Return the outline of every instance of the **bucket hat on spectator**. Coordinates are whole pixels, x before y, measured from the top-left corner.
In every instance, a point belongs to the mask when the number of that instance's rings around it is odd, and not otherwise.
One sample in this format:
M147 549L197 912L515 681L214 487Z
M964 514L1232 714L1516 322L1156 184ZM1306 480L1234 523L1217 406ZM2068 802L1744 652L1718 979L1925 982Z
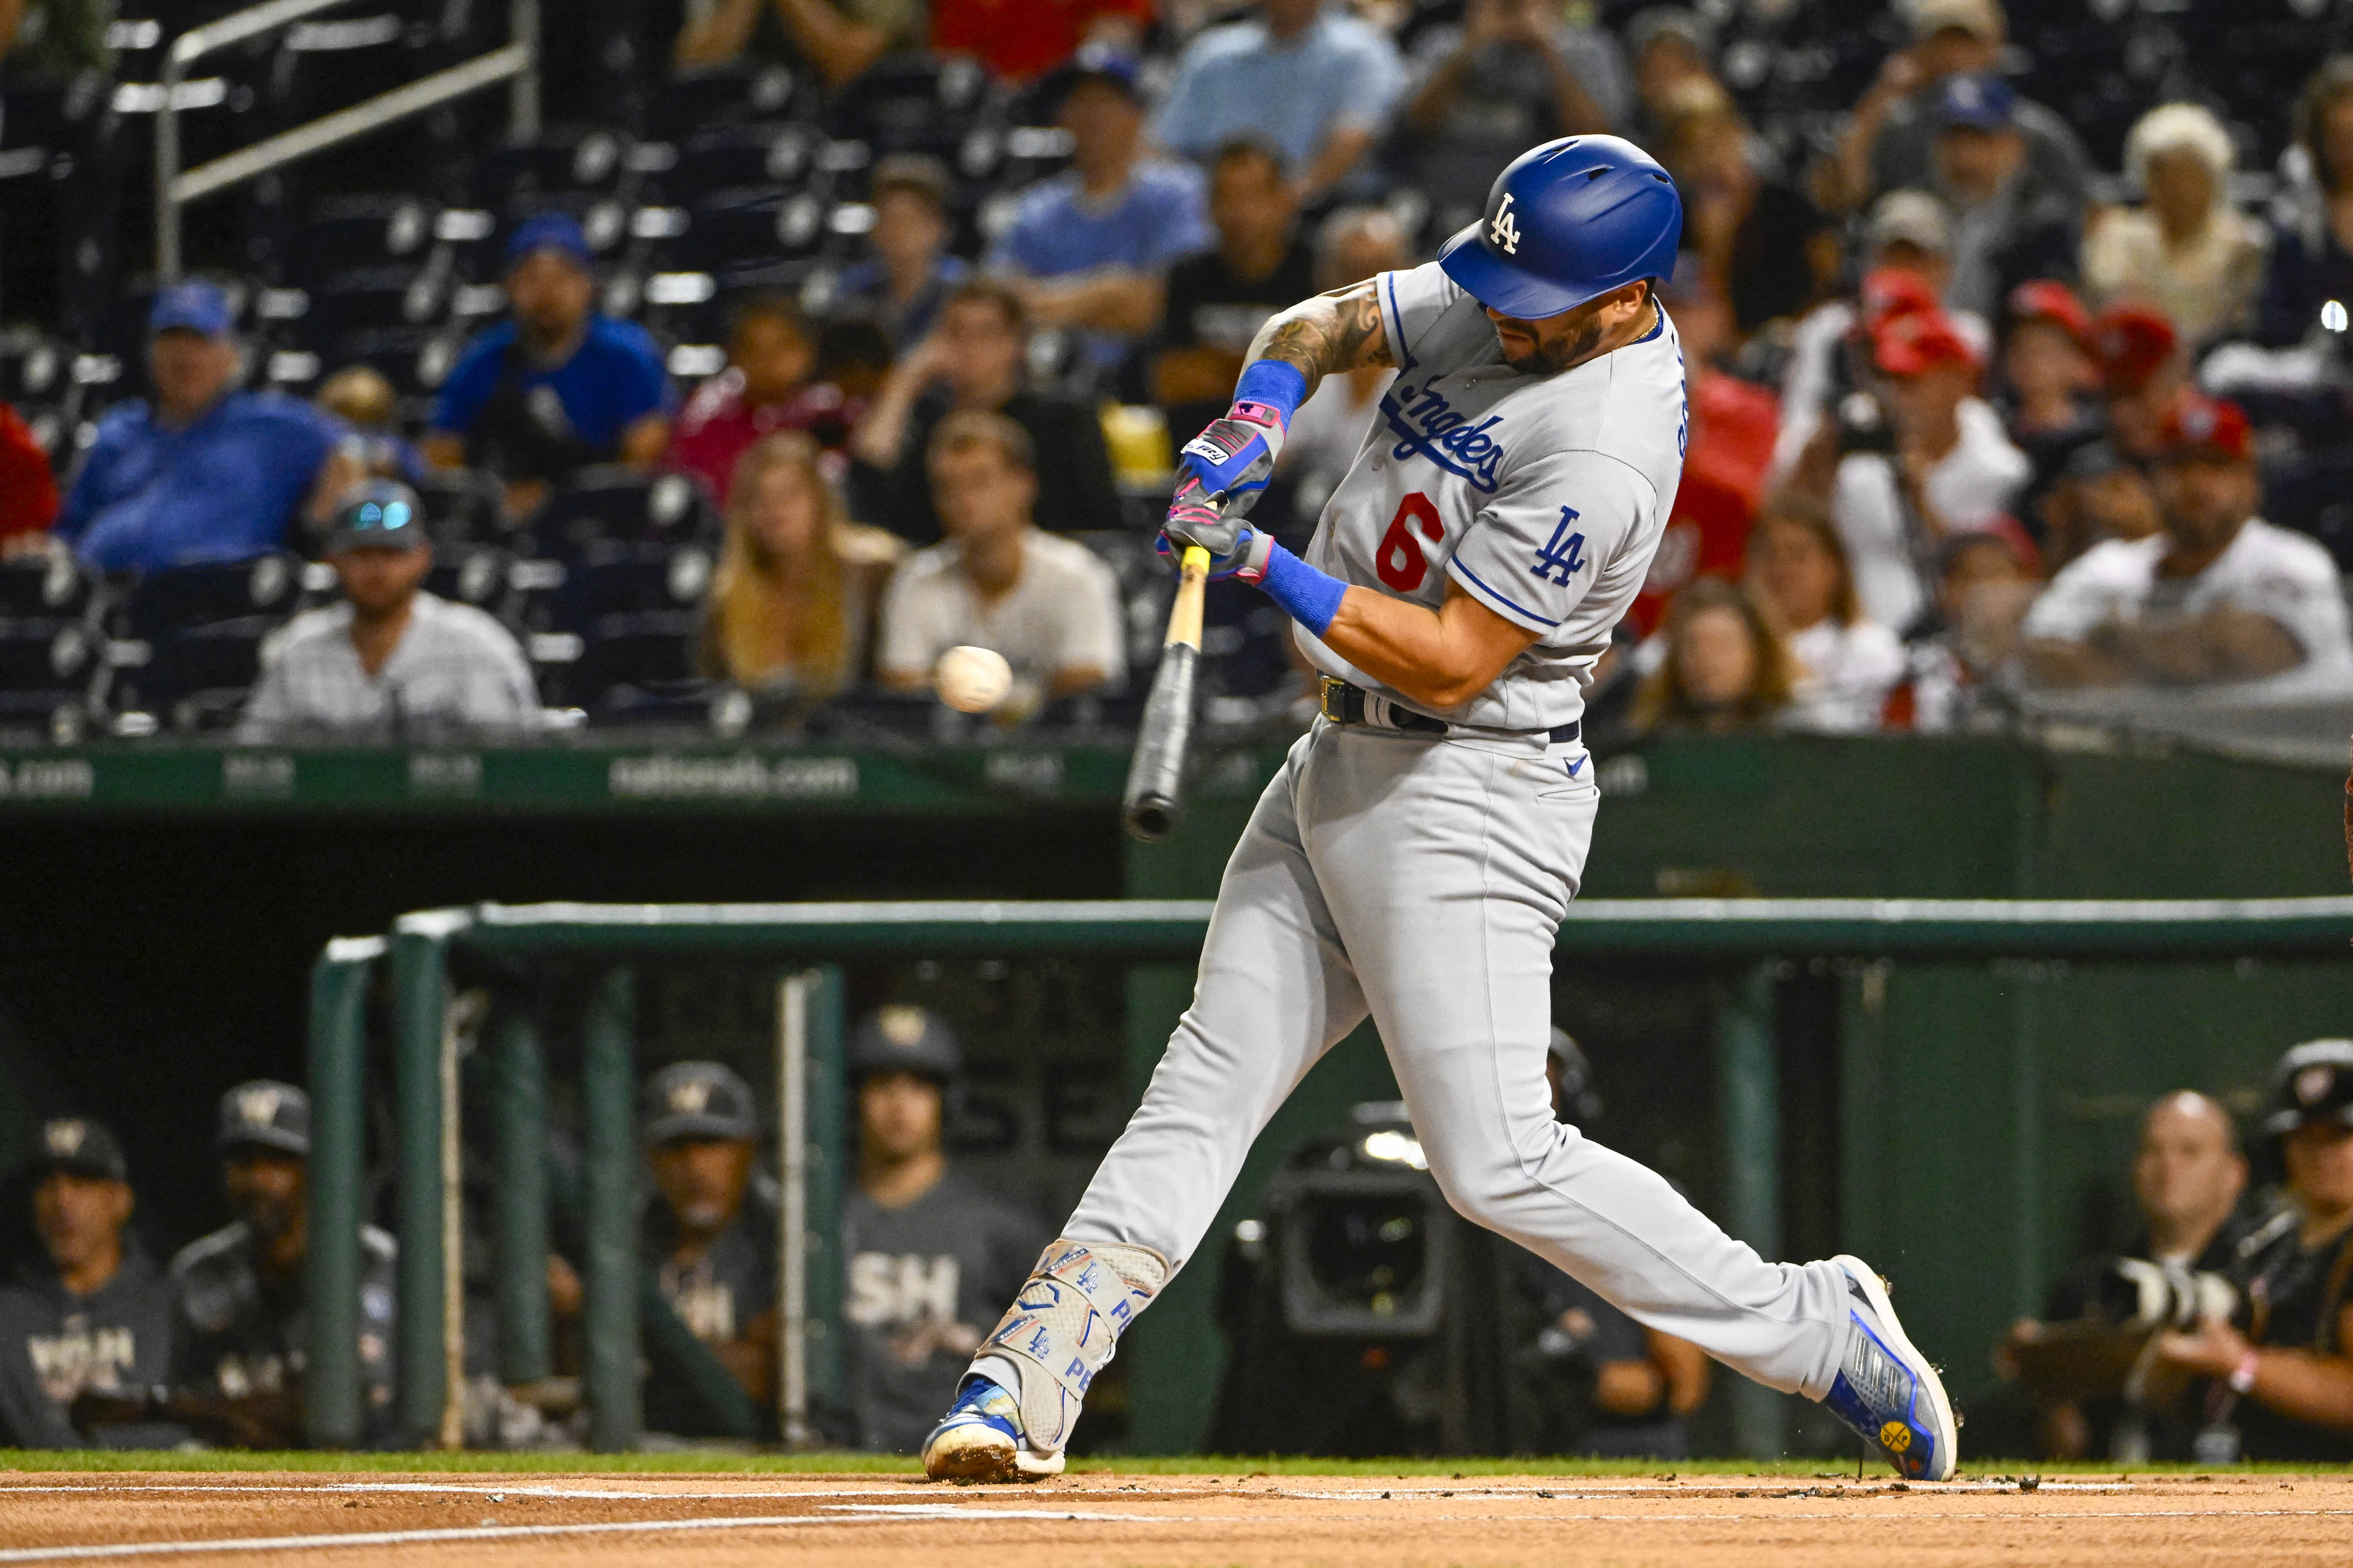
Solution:
M2168 411L2160 429L2159 460L2195 457L2217 457L2234 461L2251 460L2254 455L2251 425L2243 411L2234 402L2211 398L2197 392L2187 392Z
M306 1157L311 1149L311 1109L307 1095L301 1089L281 1081L263 1079L246 1082L227 1090L219 1103L215 1148L223 1152L239 1147L261 1147Z
M1881 373L1902 379L1918 376L1942 365L1957 365L1975 372L1981 365L1977 351L1942 310L1911 311L1883 321L1873 333L1873 359Z
M2275 1068L2273 1088L2262 1126L2264 1132L2277 1136L2315 1122L2353 1123L2353 1039L2329 1038L2304 1042L2286 1051Z
M640 1098L643 1136L649 1146L683 1139L751 1140L758 1137L759 1122L751 1089L734 1071L717 1062L700 1061L673 1064L649 1079Z
M852 1082L871 1075L887 1072L912 1072L946 1084L961 1070L961 1051L956 1038L944 1020L928 1009L910 1005L881 1007L860 1023L849 1047L846 1067Z
M2093 350L2109 395L2130 395L2144 386L2174 354L2179 340L2172 322L2162 311L2144 305L2118 305L2103 313L2094 325Z
M2079 345L2089 346L2094 334L2091 318L2073 290L2063 283L2049 279L2037 279L2018 285L2006 298L2004 309L2010 326L2031 321L2045 321L2063 329Z
M84 1118L56 1118L40 1124L33 1142L33 1147L21 1170L37 1177L58 1171L99 1180L128 1182L128 1165L118 1142L105 1125Z

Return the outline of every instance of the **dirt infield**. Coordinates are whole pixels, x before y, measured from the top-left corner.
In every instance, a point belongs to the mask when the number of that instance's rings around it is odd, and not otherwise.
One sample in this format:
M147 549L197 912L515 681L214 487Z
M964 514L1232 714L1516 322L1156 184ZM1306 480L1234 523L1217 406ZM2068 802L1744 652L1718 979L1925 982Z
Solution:
M902 1475L405 1477L291 1473L178 1474L19 1474L0 1478L0 1563L192 1558L212 1564L348 1562L355 1568L483 1563L522 1568L586 1568L614 1560L688 1568L808 1561L891 1568L994 1559L1000 1552L1085 1564L1190 1565L1654 1564L1816 1566L1842 1559L1930 1565L2225 1563L2343 1564L2353 1557L2353 1476L2065 1477L2033 1485L1988 1479L1934 1488L1841 1479L1472 1477L1150 1476L1090 1473L1019 1489L947 1489Z

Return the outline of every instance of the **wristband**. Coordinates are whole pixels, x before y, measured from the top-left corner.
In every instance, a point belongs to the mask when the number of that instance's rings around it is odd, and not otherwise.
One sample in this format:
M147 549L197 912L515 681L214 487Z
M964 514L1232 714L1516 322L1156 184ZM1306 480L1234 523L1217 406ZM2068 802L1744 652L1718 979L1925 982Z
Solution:
M1341 605L1348 585L1302 561L1277 542L1268 538L1268 556L1258 585L1283 610L1318 638L1326 634Z
M2243 1395L2251 1391L2257 1378L2259 1367L2259 1352L2251 1347L2227 1379L2227 1385L2235 1394Z
M1234 396L1234 403L1253 402L1271 405L1279 411L1285 426L1308 393L1304 374L1294 366L1280 360L1261 359L1249 364L1239 378Z

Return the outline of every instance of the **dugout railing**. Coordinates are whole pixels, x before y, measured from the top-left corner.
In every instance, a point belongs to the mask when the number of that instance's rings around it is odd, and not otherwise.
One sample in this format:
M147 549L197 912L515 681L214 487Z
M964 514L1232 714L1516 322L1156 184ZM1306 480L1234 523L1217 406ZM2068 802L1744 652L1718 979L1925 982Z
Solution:
M406 915L387 937L337 939L313 969L310 1068L315 1130L311 1179L306 1424L314 1446L351 1447L364 1426L358 1340L368 999L380 976L388 994L398 1241L397 1412L409 1438L453 1447L457 1441L461 1338L457 964L496 985L525 986L554 973L580 1028L582 1149L576 1194L550 1190L567 1178L545 1159L546 1071L532 1015L510 1010L489 1028L494 1167L500 1378L513 1384L546 1376L550 1361L545 1271L551 1212L568 1207L578 1226L584 1292L582 1383L592 1449L626 1450L640 1438L640 1336L731 1429L754 1429L747 1400L662 1305L638 1258L635 963L726 955L791 965L778 994L778 1142L782 1203L778 1429L789 1443L805 1437L810 1404L839 1391L842 963L892 959L1071 957L1170 964L1196 959L1212 908L1207 901L1120 901L494 906ZM1773 998L1776 965L1805 959L2164 962L2168 960L2353 957L2353 897L2231 900L1596 900L1574 904L1557 936L1563 958L1675 958L1746 967L1748 978L1723 992L1715 1053L1726 1227L1769 1257L1778 1254L1780 1132ZM1782 1403L1746 1383L1736 1384L1734 1431L1741 1451L1767 1458L1781 1451ZM2034 1161L2033 1140L2022 1137L2014 1158Z

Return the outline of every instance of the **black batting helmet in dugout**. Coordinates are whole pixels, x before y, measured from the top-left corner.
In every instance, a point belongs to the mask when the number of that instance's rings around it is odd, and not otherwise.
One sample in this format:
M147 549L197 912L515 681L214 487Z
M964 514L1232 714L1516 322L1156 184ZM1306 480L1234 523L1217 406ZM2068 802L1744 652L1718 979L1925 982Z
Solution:
M1558 315L1627 284L1647 279L1672 279L1683 226L1682 200L1672 179L1657 161L1630 142L1613 136L1589 135L1555 140L1525 153L1506 167L1492 186L1485 216L1446 240L1437 258L1447 275L1485 306L1516 319L1535 320Z
M849 1043L845 1067L852 1083L871 1075L886 1072L912 1072L947 1085L961 1070L961 1051L955 1035L936 1014L917 1005L885 1005L864 1018Z
M2285 1053L2275 1068L2273 1087L2262 1125L2265 1133L2279 1137L2310 1123L2327 1122L2353 1125L2353 1039L2326 1038L2301 1043Z

